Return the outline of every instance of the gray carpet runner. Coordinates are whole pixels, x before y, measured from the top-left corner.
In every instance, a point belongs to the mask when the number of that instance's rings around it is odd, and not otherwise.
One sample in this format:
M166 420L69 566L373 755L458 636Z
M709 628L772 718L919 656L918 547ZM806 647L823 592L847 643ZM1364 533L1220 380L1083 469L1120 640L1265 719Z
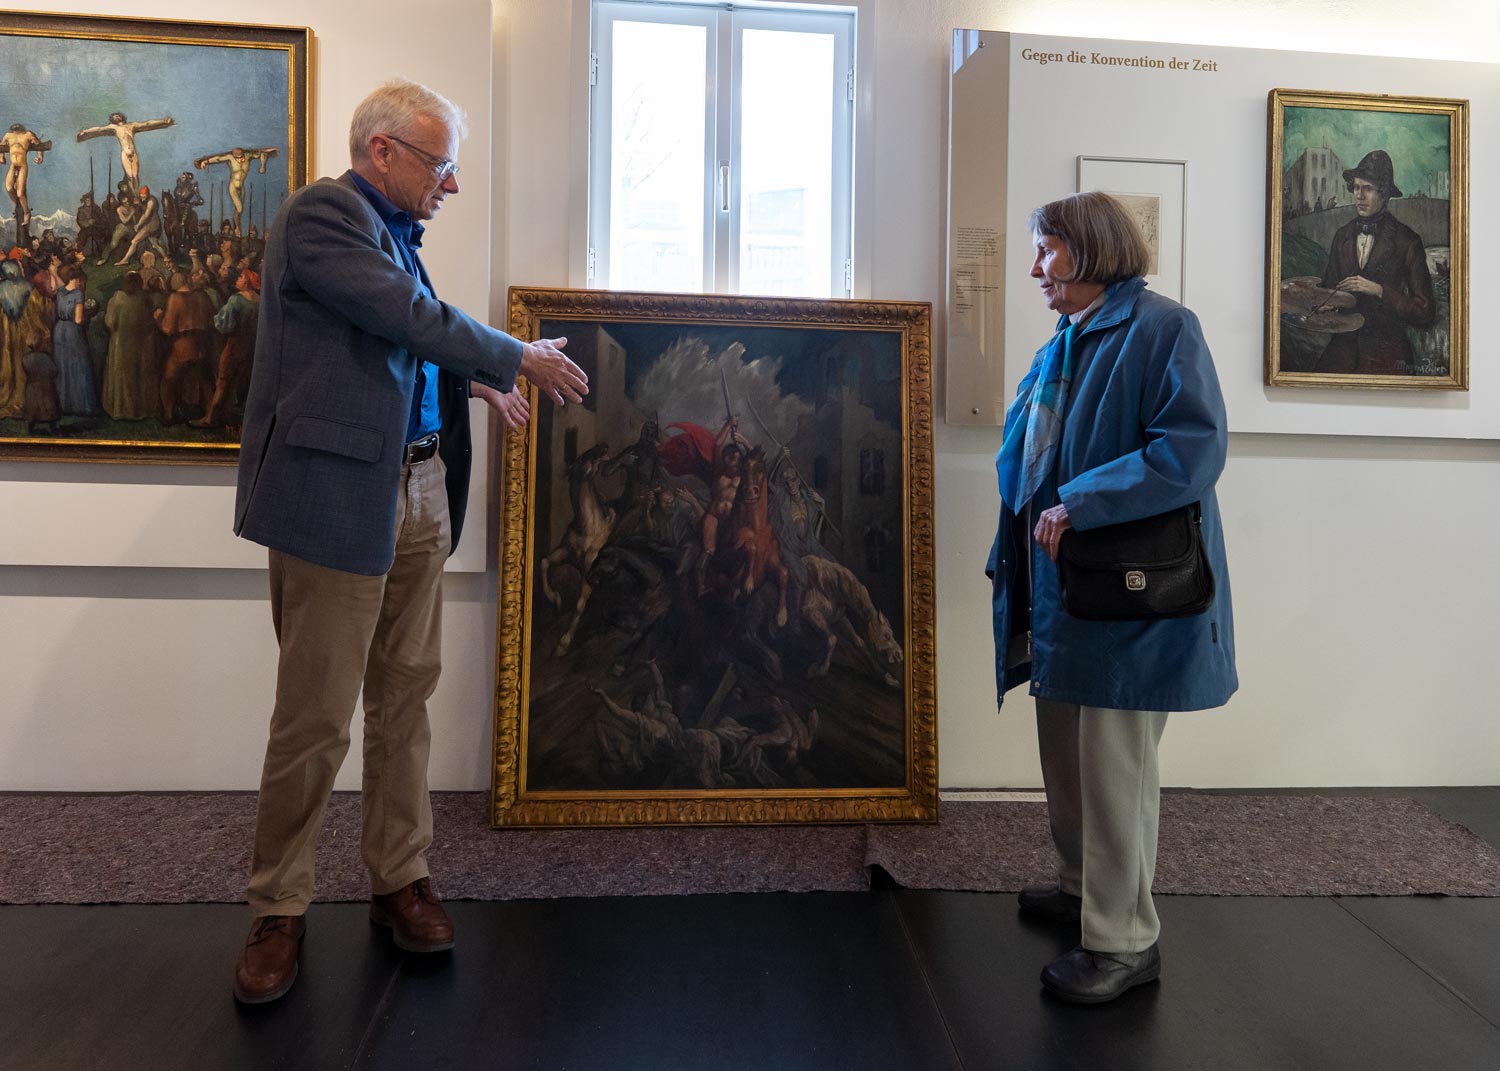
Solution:
M607 830L495 830L488 827L485 793L436 793L434 801L435 840L429 855L435 886L444 898L477 900L772 891L855 891L869 888L871 867L880 866L904 887L1008 892L1051 878L1053 865L1044 804L1028 802L944 802L939 825L611 829ZM1156 890L1159 894L1258 895L1413 895L1500 896L1500 851L1415 801L1394 798L1200 795L1173 792L1163 798ZM252 793L205 794L0 794L0 903L169 903L241 901L248 867L255 801ZM359 803L356 795L340 793L331 802L318 849L318 899L328 901L364 901L369 891L359 852Z

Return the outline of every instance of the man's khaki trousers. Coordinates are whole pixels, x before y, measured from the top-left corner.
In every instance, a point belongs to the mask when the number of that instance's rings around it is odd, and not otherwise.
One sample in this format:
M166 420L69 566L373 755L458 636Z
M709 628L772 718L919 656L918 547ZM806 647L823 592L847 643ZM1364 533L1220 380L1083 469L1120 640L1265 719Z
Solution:
M404 467L397 511L395 560L385 576L365 576L319 566L274 550L270 552L271 605L280 651L276 696L260 791L248 899L256 916L304 914L314 895L314 849L336 774L348 750L353 709L363 688L362 852L374 894L386 894L429 874L425 857L433 835L427 776L430 736L426 704L439 678L443 566L452 546L442 460L437 457Z
M1160 927L1151 892L1157 852L1160 789L1157 748L1168 716L1162 712L1085 707L1038 698L1036 702L1039 745L1052 834L1059 859L1058 879L1061 890L1082 897L1082 947L1096 952L1140 952L1156 942Z

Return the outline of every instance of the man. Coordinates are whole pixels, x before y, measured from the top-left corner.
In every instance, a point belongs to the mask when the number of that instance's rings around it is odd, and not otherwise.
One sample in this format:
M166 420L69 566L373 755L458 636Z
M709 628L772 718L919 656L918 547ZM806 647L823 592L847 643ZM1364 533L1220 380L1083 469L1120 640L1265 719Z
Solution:
M201 272L188 273L176 272L170 278L171 291L158 327L169 341L159 387L163 424L183 423L187 418L181 410L206 409L213 384L208 361L215 310L211 301L198 283Z
M274 147L247 150L238 146L227 152L198 158L194 162L195 168L201 170L210 165L220 163L227 164L231 170L228 190L234 209L232 227L232 233L236 236L241 235L241 221L244 211L244 198L245 184L252 160L259 159L259 173L265 175L269 158L276 156L280 150Z
M648 420L643 425L636 442L629 445L601 466L600 475L607 478L623 470L625 478L622 492L610 505L623 518L629 511L640 506L644 498L647 509L652 499L659 466L658 448L659 430L656 420Z
M707 570L711 560L717 552L719 526L729 521L745 472L745 459L750 448L748 441L739 433L736 419L731 415L714 442L718 452L718 465L710 482L710 500L701 522L702 550L697 569L697 589L700 596L706 593L708 587Z
M23 234L31 219L27 190L29 169L27 157L28 151L35 153L34 164L43 164L45 152L51 149L51 141L45 142L23 124L17 123L10 126L8 132L0 136L0 152L4 153L7 161L6 190L14 206L18 234Z
M261 785L248 897L256 918L239 959L233 991L242 1002L277 1000L295 981L304 914L313 896L313 846L347 741L352 707L364 687L363 854L374 894L370 917L409 952L441 951L453 946L453 925L429 886L426 852L433 836L427 778L429 735L426 706L439 675L442 568L463 527L469 472L468 397L481 397L513 428L528 420L529 404L513 388L518 371L558 405L587 393L587 378L559 349L565 340L522 343L435 299L418 255L423 226L458 189L456 157L465 122L456 106L425 87L398 79L379 88L357 107L350 130L351 171L301 188L282 205L265 250L259 329L244 420L235 521L235 532L269 547L272 617L280 645L276 698Z
M215 248L225 261L232 264L240 255L240 241L230 222L227 218L221 221Z
M49 262L52 257L58 255L60 251L60 245L58 236L53 228L45 228L36 246L37 252L43 263Z
M92 193L83 193L75 216L78 232L77 248L87 256L93 256L102 251L110 232L110 227L100 206L96 204Z
M783 559L798 584L806 585L806 569L801 560L808 555L835 560L823 543L824 530L829 526L825 501L822 495L805 485L788 449L784 447L770 474L772 482L772 520Z
M140 188L140 160L135 140L137 133L166 128L175 125L175 119L169 116L153 120L128 123L123 112L113 112L107 124L78 131L75 139L79 142L106 135L116 137L119 143L123 173L132 193Z
M104 265L117 251L127 249L133 241L139 217L139 205L134 191L126 180L120 180L113 215L113 229L100 257L95 261L96 265Z
M191 172L184 171L179 175L174 188L174 200L177 207L177 225L171 236L171 244L174 255L181 256L196 242L199 231L199 221L196 208L204 204L198 182Z
M121 257L114 265L118 267L127 265L139 252L148 247L154 249L163 259L170 259L170 253L165 243L159 201L151 192L149 187L141 185L136 202L135 227L130 243Z
M654 489L655 499L651 516L651 535L654 541L672 550L677 557L679 574L683 571L683 564L694 549L692 537L698 529L703 508L690 493L678 489L669 477L659 477Z
M163 260L163 264L167 269L167 275L156 267L156 254L148 248L140 253L139 273L144 288L154 278L169 278L172 267L169 257Z
M1432 323L1436 311L1423 241L1413 230L1392 217L1386 207L1390 198L1403 196L1394 181L1392 160L1384 150L1369 152L1356 167L1342 172L1347 187L1352 193L1357 216L1334 234L1321 286L1355 294L1357 311L1364 316L1364 326L1355 331L1334 334L1319 360L1315 371L1379 375L1414 375L1417 370L1406 326L1424 327Z
M244 255L249 258L249 267L257 268L264 249L264 241L259 234L257 226L251 223L242 244Z
M162 239L169 256L174 255L175 244L180 225L180 212L174 196L170 191L163 189L159 196Z

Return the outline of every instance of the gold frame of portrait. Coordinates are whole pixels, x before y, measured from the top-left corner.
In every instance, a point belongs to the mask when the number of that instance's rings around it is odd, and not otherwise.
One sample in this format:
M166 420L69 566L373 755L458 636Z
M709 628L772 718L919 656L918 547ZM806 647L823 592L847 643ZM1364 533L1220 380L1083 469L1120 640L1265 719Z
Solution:
M312 120L312 30L307 27L208 22L168 19L0 11L0 36L62 38L233 48L255 48L286 52L288 88L287 143L288 192L305 185L311 172ZM238 442L178 441L163 439L64 439L34 436L0 436L0 461L64 461L125 464L236 465L239 449Z
M492 818L494 826L560 827L713 824L858 823L877 821L937 821L937 779L931 312L929 303L853 300L818 300L511 287L508 330L518 338L534 340L543 320L678 325L769 327L779 329L844 329L890 333L899 339L902 361L904 626L901 692L904 698L905 783L899 787L818 789L687 789L540 791L527 788L527 750L535 553L532 505L537 489L538 420L505 436L501 474ZM551 406L525 385L533 406Z
M1267 206L1267 246L1264 381L1267 386L1284 386L1467 391L1469 386L1468 291L1469 101L1464 99L1399 96L1302 90L1274 89L1268 93ZM1397 112L1447 116L1449 124L1449 207L1450 295L1447 376L1338 373L1284 370L1281 366L1281 287L1283 215L1282 164L1285 111L1289 106L1379 112Z

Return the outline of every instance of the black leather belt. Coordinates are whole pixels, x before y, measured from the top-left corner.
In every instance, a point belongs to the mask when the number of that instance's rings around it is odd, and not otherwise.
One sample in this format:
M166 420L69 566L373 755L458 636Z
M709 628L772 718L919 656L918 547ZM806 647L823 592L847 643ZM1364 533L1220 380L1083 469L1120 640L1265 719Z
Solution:
M437 432L433 432L421 438L405 445L404 460L404 465L411 465L420 463L430 459L438 452L439 437Z

